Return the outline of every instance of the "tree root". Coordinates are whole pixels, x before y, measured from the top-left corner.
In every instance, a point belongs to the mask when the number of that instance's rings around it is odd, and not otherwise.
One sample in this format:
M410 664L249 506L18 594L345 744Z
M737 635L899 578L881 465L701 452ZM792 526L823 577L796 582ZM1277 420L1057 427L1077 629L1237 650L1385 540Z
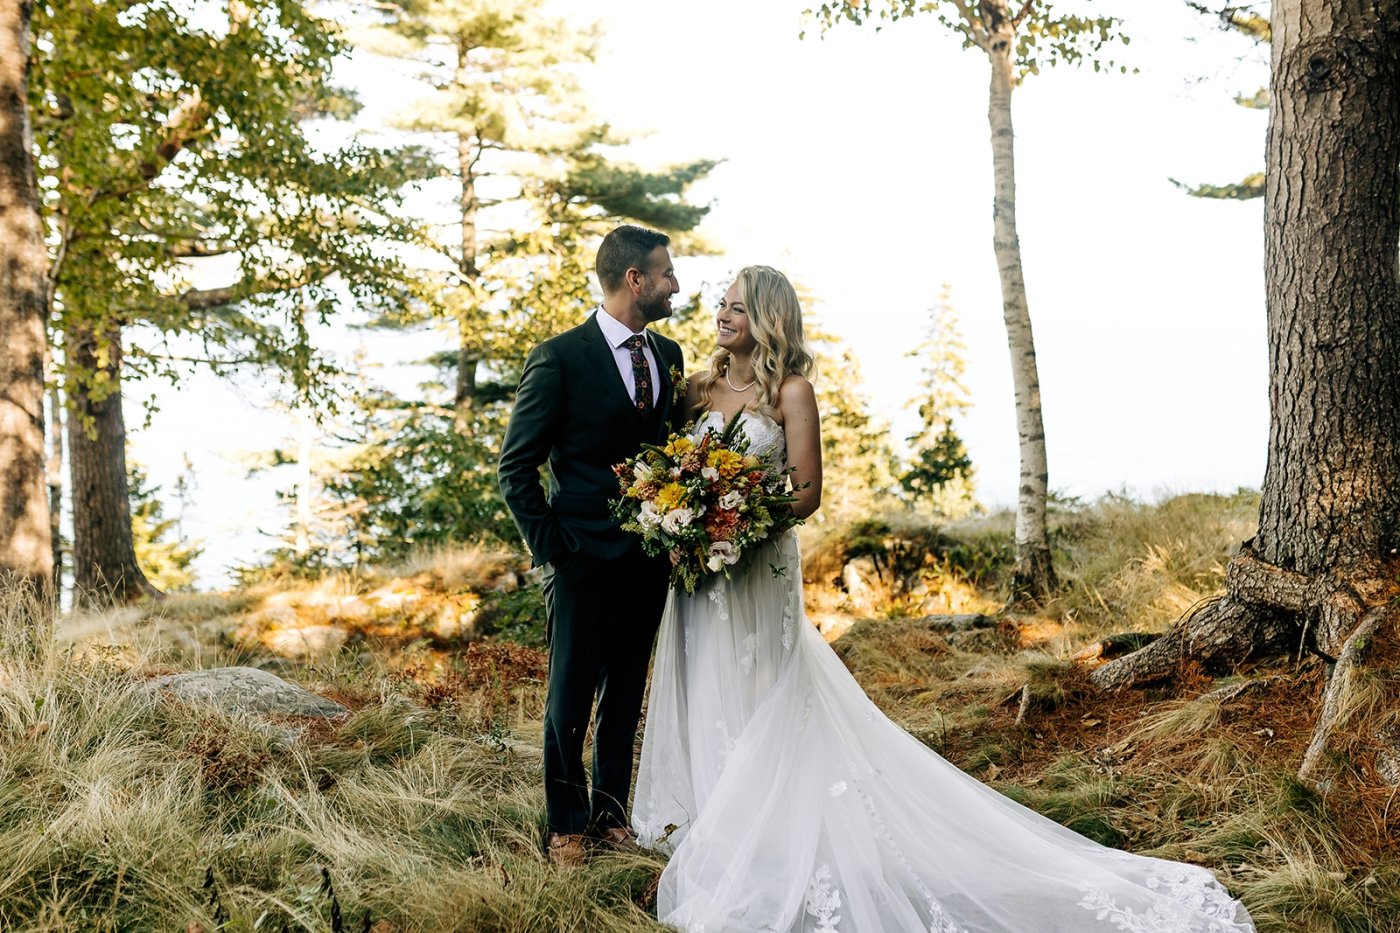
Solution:
M1389 711L1391 720L1395 719L1394 700L1387 690L1379 690L1364 683L1368 675L1375 673L1371 661L1372 649L1377 638L1385 634L1393 636L1400 625L1400 607L1390 604L1371 608L1345 640L1328 681L1324 694L1321 714L1299 769L1298 778L1311 786L1325 788L1327 783L1326 764L1329 752L1335 749L1343 731L1359 719L1369 726ZM1378 754L1378 771L1387 783L1400 782L1400 770L1395 766L1396 750L1389 738L1397 729L1394 721L1382 725L1371 738Z
M1276 643L1286 628L1280 624L1277 613L1268 608L1237 601L1227 595L1201 604L1179 622L1171 632L1136 652L1103 665L1090 674L1090 681L1101 690L1114 691L1168 678L1176 674L1185 661L1194 660L1209 665L1231 668L1250 654L1260 643Z
M1363 564L1336 567L1312 578L1258 559L1247 541L1226 569L1227 594L1196 606L1165 636L1137 651L1099 667L1088 676L1099 689L1115 691L1173 677L1188 660L1214 668L1230 667L1265 649L1281 647L1290 636L1300 656L1306 650L1325 658L1331 668L1317 725L1299 768L1299 780L1325 791L1339 759L1361 764L1389 786L1400 787L1400 705L1394 699L1400 679L1400 603L1395 600L1394 570Z
M1117 690L1171 677L1188 658L1217 668L1234 666L1260 650L1281 645L1284 638L1292 633L1299 655L1308 649L1332 662L1368 607L1382 600L1387 583L1374 567L1341 567L1314 578L1272 565L1257 557L1247 541L1226 568L1226 595L1192 609L1167 636L1143 649L1095 670L1090 679L1102 689Z

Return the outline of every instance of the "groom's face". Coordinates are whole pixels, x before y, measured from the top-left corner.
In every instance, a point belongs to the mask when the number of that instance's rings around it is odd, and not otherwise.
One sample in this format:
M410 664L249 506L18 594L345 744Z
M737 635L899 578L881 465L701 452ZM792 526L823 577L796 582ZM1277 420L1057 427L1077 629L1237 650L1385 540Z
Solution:
M672 315L671 298L680 291L669 252L665 246L657 246L648 257L646 270L640 270L640 282L637 294L637 306L648 321L658 321Z

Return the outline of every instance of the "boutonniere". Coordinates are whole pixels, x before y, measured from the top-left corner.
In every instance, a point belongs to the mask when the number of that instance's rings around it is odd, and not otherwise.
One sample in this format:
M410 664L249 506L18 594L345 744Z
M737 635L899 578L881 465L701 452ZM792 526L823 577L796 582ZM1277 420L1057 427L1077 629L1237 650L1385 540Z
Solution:
M669 367L668 374L672 384L672 406L678 405L684 398L688 389L688 382L684 374L679 367L673 365Z

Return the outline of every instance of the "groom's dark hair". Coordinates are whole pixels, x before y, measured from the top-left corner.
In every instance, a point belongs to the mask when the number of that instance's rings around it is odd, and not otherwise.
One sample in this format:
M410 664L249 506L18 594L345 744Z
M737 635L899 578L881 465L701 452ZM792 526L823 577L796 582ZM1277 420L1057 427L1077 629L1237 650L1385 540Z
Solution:
M663 233L635 225L621 225L607 234L598 250L595 262L595 269L600 285L605 293L612 293L621 288L628 270L632 268L647 272L646 262L652 252L658 247L668 246L670 238Z

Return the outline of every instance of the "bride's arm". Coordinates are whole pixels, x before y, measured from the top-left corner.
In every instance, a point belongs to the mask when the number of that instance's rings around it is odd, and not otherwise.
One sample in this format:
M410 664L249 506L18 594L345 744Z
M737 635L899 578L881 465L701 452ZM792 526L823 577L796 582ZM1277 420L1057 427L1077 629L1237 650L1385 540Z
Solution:
M786 439L788 462L794 469L792 480L797 501L793 503L793 510L799 518L806 518L815 512L820 504L822 488L822 456L819 417L814 390L810 382L797 374L786 377L780 389L778 403Z

